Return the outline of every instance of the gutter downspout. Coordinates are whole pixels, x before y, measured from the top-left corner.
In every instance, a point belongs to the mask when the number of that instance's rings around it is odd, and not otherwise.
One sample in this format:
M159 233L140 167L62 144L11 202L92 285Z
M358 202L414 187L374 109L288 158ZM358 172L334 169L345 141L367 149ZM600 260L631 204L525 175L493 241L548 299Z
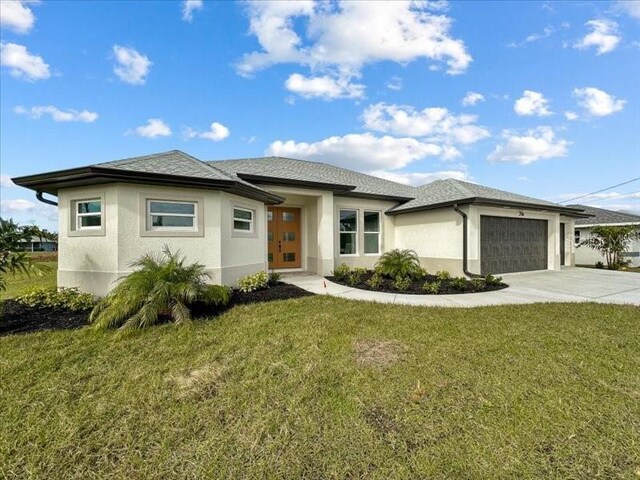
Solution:
M37 191L36 194L36 198L40 201L46 204L52 205L54 206L58 206L58 203L52 200L46 199L43 197L43 193L39 191Z
M458 208L458 204L457 203L453 205L453 210L463 217L463 270L464 274L471 278L482 278L482 275L475 274L468 271L468 241L467 237L468 227L468 219L466 214Z

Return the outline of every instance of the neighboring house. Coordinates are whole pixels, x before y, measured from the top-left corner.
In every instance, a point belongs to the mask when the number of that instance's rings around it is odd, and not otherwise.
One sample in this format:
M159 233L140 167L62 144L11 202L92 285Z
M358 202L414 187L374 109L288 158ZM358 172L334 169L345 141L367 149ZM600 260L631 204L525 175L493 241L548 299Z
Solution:
M46 239L35 236L32 236L30 240L26 241L19 241L22 250L33 252L53 252L57 251L57 241L46 240Z
M623 256L625 260L629 260L631 266L640 266L640 216L632 214L592 207L584 205L569 205L569 207L581 209L591 217L587 218L580 218L575 221L574 239L575 247L575 261L576 265L593 265L597 262L602 262L606 264L606 259L600 252L586 246L579 246L580 243L590 238L592 228L596 226L636 226L636 233L635 237L632 241L628 250Z
M381 254L394 248L415 250L428 271L449 270L453 275L498 273L559 268L563 265L573 265L573 241L574 219L581 216L581 210L453 179L436 181L420 187L413 187L326 164L278 157L204 162L177 150L163 153L12 179L16 184L35 190L40 200L43 193L58 195L59 215L59 286L74 286L99 295L107 293L117 279L131 271L131 263L146 252L159 252L164 244L205 265L214 282L235 285L239 277L265 269L298 269L328 276L339 263L372 268Z

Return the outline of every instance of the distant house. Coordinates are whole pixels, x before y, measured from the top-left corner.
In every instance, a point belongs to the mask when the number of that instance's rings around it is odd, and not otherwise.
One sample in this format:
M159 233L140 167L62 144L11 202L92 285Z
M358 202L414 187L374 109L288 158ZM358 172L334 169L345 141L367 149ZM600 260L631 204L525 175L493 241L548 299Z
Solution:
M596 226L625 226L630 225L636 227L636 233L635 238L632 242L628 251L624 255L624 259L630 261L632 266L640 266L640 216L632 214L587 206L585 205L571 205L569 207L583 209L585 214L592 215L588 218L578 218L575 220L574 241L576 246L575 253L575 261L576 265L593 265L599 261L605 263L605 258L601 253L586 246L577 247L580 243L590 238L592 228Z
M239 277L262 270L302 270L328 276L338 264L372 268L381 254L395 248L415 250L423 266L432 272L448 270L453 276L552 269L573 265L573 242L574 220L583 216L582 210L455 179L438 180L417 188L323 163L276 157L204 162L178 150L12 179L16 184L35 190L41 200L43 193L58 195L60 247L58 273L59 286L78 286L85 291L104 296L115 284L115 280L131 272L131 263L145 253L158 251L165 245L204 265L215 283L235 285Z
M54 241L43 239L33 235L29 241L24 241L20 242L23 250L33 252L53 252L57 251L58 247L58 242L54 240Z

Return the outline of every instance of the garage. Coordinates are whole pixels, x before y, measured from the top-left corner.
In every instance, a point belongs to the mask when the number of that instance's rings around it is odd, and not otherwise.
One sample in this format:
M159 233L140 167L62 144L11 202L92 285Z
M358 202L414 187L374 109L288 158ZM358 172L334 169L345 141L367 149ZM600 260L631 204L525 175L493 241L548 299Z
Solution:
M481 273L485 275L537 270L543 270L548 268L548 228L546 220L515 218L492 216L481 216Z

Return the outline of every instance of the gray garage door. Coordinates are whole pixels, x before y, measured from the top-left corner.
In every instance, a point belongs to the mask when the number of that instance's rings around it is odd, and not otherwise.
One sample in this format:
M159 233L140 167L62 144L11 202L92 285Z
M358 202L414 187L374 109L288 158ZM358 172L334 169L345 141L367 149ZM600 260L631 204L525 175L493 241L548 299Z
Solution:
M482 275L547 269L547 220L538 220L489 216L481 216L481 271Z

